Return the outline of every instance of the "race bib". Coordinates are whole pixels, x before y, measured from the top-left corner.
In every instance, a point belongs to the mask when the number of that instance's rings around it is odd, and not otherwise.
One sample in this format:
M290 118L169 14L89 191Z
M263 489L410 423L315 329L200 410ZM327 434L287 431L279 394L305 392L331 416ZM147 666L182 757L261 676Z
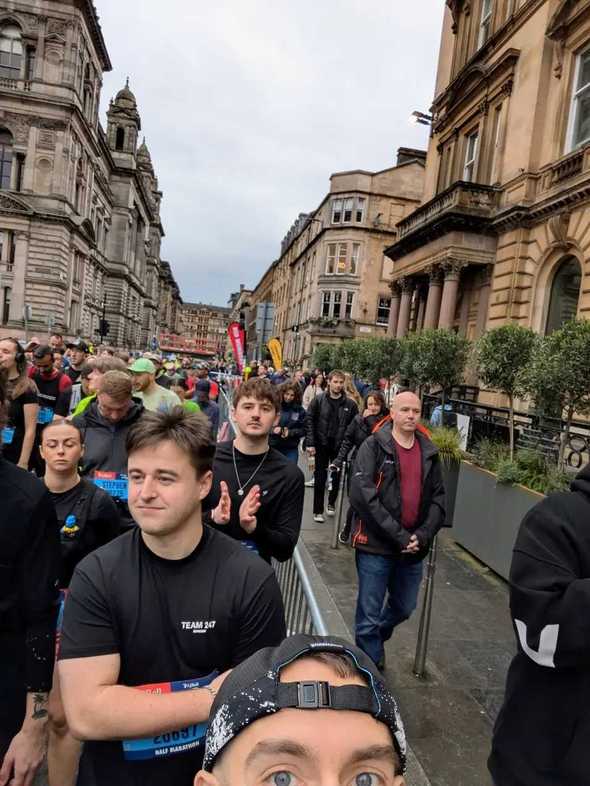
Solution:
M48 407L40 407L37 420L38 424L45 425L52 422L54 416L54 412L52 408Z
M178 730L151 737L122 741L124 758L129 761L135 761L166 757L185 752L199 746L204 742L207 726L206 722L191 725ZM162 694L195 689L207 685L220 673L216 670L207 676L189 680L152 684L137 686L137 689L152 693Z
M127 501L128 497L128 480L127 475L114 472L96 470L92 479L95 485L105 490L111 497Z
M2 444L7 445L12 444L14 437L15 431L15 427L4 427L2 430Z

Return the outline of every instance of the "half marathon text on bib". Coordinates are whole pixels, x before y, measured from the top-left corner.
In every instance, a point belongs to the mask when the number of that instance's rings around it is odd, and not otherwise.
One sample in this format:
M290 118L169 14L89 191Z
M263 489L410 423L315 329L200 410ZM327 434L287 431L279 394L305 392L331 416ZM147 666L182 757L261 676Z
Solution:
M146 738L122 741L124 757L128 761L153 759L155 758L166 757L194 749L204 742L208 722L204 722L191 725L178 730ZM147 692L162 694L195 689L207 685L220 674L217 670L206 676L188 680L143 685L136 688Z

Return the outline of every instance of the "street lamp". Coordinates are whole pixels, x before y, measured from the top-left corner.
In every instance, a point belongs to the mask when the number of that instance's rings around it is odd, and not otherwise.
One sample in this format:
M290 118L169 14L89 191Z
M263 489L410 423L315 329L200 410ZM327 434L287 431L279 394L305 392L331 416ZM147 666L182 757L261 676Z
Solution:
M415 125L419 124L426 125L431 125L433 120L433 116L416 110L411 113L409 120L410 123Z

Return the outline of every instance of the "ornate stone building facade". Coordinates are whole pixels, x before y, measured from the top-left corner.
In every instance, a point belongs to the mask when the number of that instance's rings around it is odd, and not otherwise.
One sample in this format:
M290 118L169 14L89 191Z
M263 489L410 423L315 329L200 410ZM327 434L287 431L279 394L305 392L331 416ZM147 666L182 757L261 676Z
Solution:
M283 341L284 357L288 362L300 364L309 360L316 345L334 343L349 338L386 334L388 327L391 303L390 283L392 274L392 261L384 256L384 249L397 238L396 225L419 205L424 185L424 152L400 148L397 165L379 172L355 171L336 173L330 177L330 190L314 212L300 215L283 241L280 256L273 269L273 301L275 305L275 332Z
M590 245L590 2L558 0L447 0L432 116L432 131L426 166L426 184L423 204L398 224L398 238L386 251L393 263L391 333L401 336L410 330L439 326L453 328L474 339L486 329L512 320L546 334L573 316L590 317L590 269L587 264Z
M136 348L144 347L159 330L161 303L180 298L170 271L162 267L159 248L164 233L160 219L161 193L146 144L138 145L141 121L134 95L127 84L111 102L104 131L98 119L102 74L112 68L92 0L23 0L0 2L0 335L23 335L25 306L30 307L29 332L45 336L50 326L70 337L81 335L95 340L103 310L110 325L109 343Z

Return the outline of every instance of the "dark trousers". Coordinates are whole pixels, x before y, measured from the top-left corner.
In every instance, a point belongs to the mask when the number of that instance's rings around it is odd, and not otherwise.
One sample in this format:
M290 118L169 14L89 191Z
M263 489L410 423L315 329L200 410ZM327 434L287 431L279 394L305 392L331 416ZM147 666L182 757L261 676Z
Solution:
M338 451L338 446L331 445L329 446L320 446L316 447L315 461L314 486L314 494L313 511L314 515L323 513L324 509L324 503L325 489L328 476L328 466L336 458ZM334 507L337 498L340 478L340 473L335 470L332 473L332 488L328 495L328 504Z
M356 564L358 576L358 593L355 622L355 642L377 664L384 655L383 643L390 638L395 627L409 618L416 607L422 576L423 565L421 561L416 563L402 562L391 557L373 554L356 550Z

